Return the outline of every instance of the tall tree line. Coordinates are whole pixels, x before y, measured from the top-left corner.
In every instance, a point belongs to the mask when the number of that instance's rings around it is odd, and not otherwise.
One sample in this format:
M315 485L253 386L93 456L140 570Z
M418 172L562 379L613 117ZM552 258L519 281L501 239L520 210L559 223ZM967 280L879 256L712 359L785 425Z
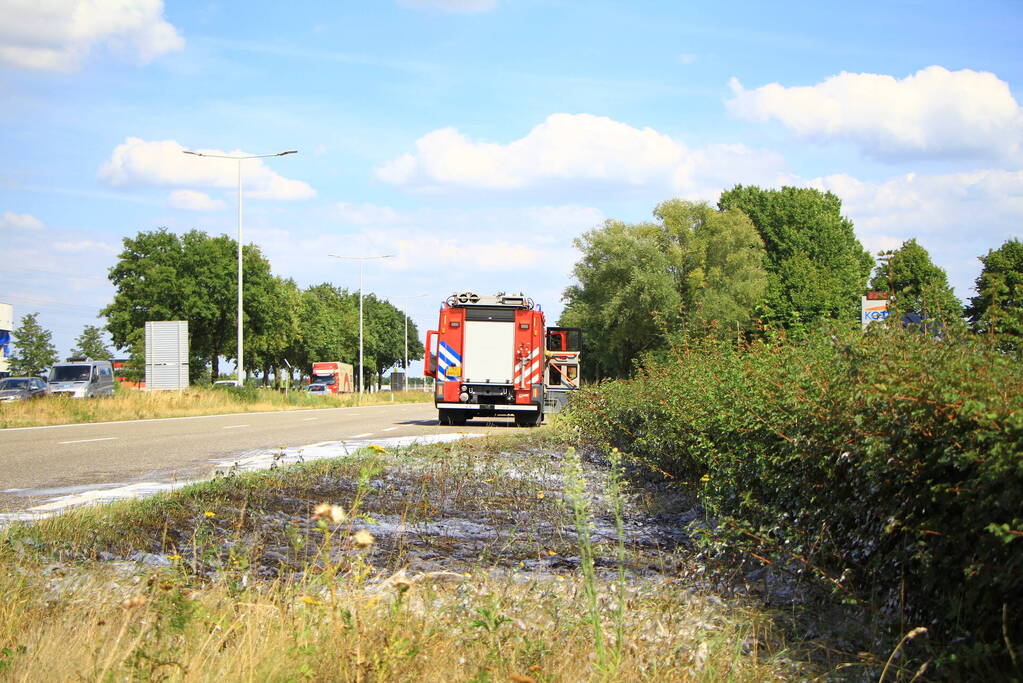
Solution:
M976 283L978 293L966 311L949 286L947 276L915 239L908 240L898 249L880 253L876 261L856 238L852 222L841 214L841 200L834 194L809 188L764 189L739 185L721 194L717 206L674 199L655 206L652 221L632 224L612 219L574 240L582 256L572 271L576 282L564 291L566 306L558 324L584 329L585 373L591 378L628 376L641 354L666 348L671 337L680 335L734 338L768 329L784 330L795 336L831 320L858 325L860 298L868 288L888 292L898 316L911 313L940 324L943 330L966 331L966 315L973 331L998 334L1003 349L1023 351L1023 242L1011 240L980 258L985 266Z
M196 381L208 372L211 380L220 376L219 358L236 359L237 291L237 242L224 235L212 237L197 229L180 236L163 229L142 232L123 240L123 249L108 275L116 290L113 302L102 311L115 347L132 350L134 359L140 357L146 321L185 320L189 322L191 380ZM246 365L265 376L281 377L288 365L306 375L313 361L358 362L358 294L325 283L302 289L292 280L275 276L257 245L243 246L244 283L243 306ZM364 362L367 384L404 359L404 321L402 311L370 294L364 301ZM409 359L421 359L424 351L415 325L409 321Z

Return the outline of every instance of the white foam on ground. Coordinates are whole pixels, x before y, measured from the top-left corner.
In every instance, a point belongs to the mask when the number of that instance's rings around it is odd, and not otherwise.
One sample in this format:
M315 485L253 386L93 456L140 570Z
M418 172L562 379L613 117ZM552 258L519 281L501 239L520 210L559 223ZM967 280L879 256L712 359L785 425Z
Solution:
M418 444L445 443L465 438L486 436L480 433L449 433L372 439L358 439L321 442L304 446L269 450L241 457L215 461L214 474L224 475L233 472L249 472L269 469L274 466L280 466L323 459L347 457L364 448L374 445L387 449L396 449ZM0 514L0 525L14 521L31 521L49 517L71 508L86 505L146 497L159 493L174 490L203 480L197 479L192 481L147 482L119 485L106 484L107 488L87 490L70 495L62 495L47 502L19 512ZM25 496L33 495L32 489L19 489L18 493Z

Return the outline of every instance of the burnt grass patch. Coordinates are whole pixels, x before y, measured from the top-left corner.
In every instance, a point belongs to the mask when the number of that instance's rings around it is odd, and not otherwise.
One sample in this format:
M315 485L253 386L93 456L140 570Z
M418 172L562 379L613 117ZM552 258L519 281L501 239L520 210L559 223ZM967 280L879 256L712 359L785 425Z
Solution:
M365 572L368 582L383 582L401 571L411 575L480 573L533 580L578 574L582 559L570 494L566 492L565 465L572 458L581 461L589 510L590 535L597 578L603 582L617 582L620 565L629 584L657 583L684 596L700 594L747 601L771 609L783 631L824 668L859 658L868 669L877 657L860 652L872 645L866 619L801 577L797 567L770 566L706 540L713 526L688 490L632 471L621 498L622 559L619 563L616 508L608 492L609 462L599 451L578 452L543 428L526 435L479 438L393 451L365 449L346 458L308 462L258 473L234 473L150 499L82 509L38 523L35 542L30 528L20 539L58 565L86 561L133 563L144 568L174 567L196 585L226 582L242 587L282 581L297 583L327 573ZM343 512L337 520L315 512L326 504Z
M139 560L156 564L178 557L199 577L215 578L227 572L264 580L320 571L331 562L343 570L355 557L383 576L404 569L410 573L440 571L461 572L489 569L536 573L573 572L580 564L577 532L563 491L562 469L569 450L561 445L525 442L515 446L490 439L475 439L443 445L414 447L393 453L366 450L345 459L312 462L256 475L227 475L174 496L175 502L136 526L130 543L115 537L90 549L96 557ZM679 575L691 546L686 526L700 514L692 502L662 486L630 491L623 519L626 552L625 567L630 576ZM583 456L593 514L591 535L597 568L617 571L615 518L605 494L606 465L594 453ZM345 521L323 523L314 512L323 503L344 509ZM371 548L356 548L352 536L363 529L375 538ZM334 542L324 543L329 532Z

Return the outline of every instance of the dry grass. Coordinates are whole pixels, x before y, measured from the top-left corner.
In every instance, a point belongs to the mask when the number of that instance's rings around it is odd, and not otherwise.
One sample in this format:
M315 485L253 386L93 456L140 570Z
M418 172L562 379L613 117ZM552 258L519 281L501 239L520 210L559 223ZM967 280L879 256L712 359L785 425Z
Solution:
M546 427L522 437L486 438L390 453L368 449L354 457L222 478L149 499L81 509L34 524L17 524L0 531L0 680L347 681L755 681L809 679L816 668L789 650L770 614L744 601L718 597L669 571L635 571L625 583L608 571L589 578L575 568L525 571L519 553L572 555L573 519L557 481L561 469L549 447L556 436ZM433 569L421 566L424 533L399 544L372 525L397 511L413 526L465 517L483 523L503 518L510 531L485 549L456 553L450 536L430 547ZM123 560L133 548L163 555L169 566L153 567ZM607 515L606 499L591 487L594 515ZM594 592L604 651L598 646L589 596ZM282 551L269 573L266 552L275 548ZM600 472L590 471L590 484L600 488ZM609 558L610 549L598 543L595 552ZM375 542L365 537L366 528L376 531ZM649 525L648 509L639 515Z
M351 394L320 396L297 391L286 395L275 391L252 389L216 389L193 387L179 392L149 392L120 387L115 397L103 399L76 399L54 397L0 404L0 428L102 422L126 420L282 410L297 410L315 408L394 403L429 402L433 399L432 393L416 392L384 392L363 395Z
M356 566L344 573L316 575L300 582L241 587L225 582L196 587L187 574L171 569L141 575L106 567L95 567L73 575L29 577L4 571L0 677L10 681L85 680L281 681L286 680L349 681L614 681L790 680L799 670L786 658L765 615L702 596L685 597L666 582L651 582L630 588L624 632L625 649L614 671L599 671L593 654L592 629L582 605L583 586L579 578L437 574L368 582Z

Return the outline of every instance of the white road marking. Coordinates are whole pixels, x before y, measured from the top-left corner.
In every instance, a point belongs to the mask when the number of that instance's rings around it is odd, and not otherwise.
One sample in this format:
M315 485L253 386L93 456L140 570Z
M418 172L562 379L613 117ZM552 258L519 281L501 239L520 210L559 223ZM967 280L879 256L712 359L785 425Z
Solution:
M68 444L82 443L87 442L94 442L112 440L116 440L118 437L107 437L103 438L98 438L77 440L58 442L59 445Z
M313 417L311 418L303 418L302 422L303 421L312 421L317 420L320 418Z
M391 427L381 430L384 432L388 432L393 431L398 429L398 427Z
M250 425L244 424L241 425L226 426L222 428L225 429L234 429L247 427Z
M372 435L372 433L365 433L357 435L355 435L348 438L355 439L364 438Z

